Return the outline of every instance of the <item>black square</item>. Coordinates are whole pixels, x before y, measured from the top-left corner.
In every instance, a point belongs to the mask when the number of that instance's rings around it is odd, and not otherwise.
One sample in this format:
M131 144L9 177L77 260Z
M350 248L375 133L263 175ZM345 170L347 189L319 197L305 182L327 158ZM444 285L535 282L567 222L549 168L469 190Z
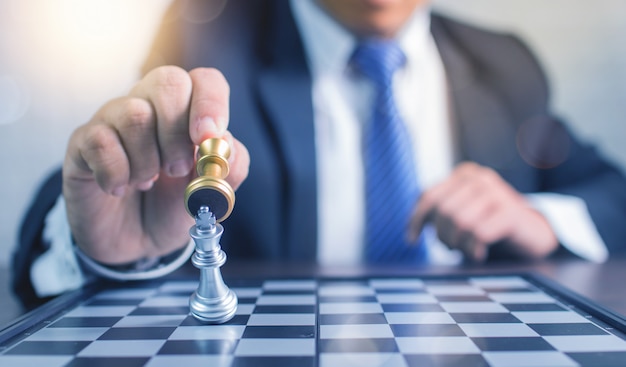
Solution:
M450 316L458 323L520 323L521 321L511 314L509 313L450 313Z
M421 288L413 288L409 287L405 288L397 287L399 288L392 288L376 289L376 293L379 294L422 294L427 293L425 289Z
M605 335L609 333L591 323L569 323L549 324L529 324L527 325L539 334L543 336L556 335Z
M299 313L308 314L315 314L315 305L256 305L254 309L254 314L301 314Z
M117 323L123 317L64 317L47 327L50 328L55 328L62 327L60 328L77 327L81 328L90 327L111 327Z
M591 366L614 367L623 367L625 363L626 359L626 352L582 352L580 353L564 353L568 356L577 362L584 366Z
M220 354L225 354L229 355L233 354L238 341L237 339L221 339L217 340L170 340L166 341L157 354L162 355L188 355L209 354L213 355Z
M312 295L316 294L316 290L314 289L299 289L301 290L295 289L273 289L267 290L263 290L262 295Z
M377 352L382 353L400 352L394 338L372 338L365 341L364 339L320 339L318 342L318 347L319 353L373 353Z
M315 338L315 333L316 327L311 325L312 326L247 326L244 331L241 339L250 338Z
M145 300L143 299L94 299L85 304L87 306L135 306L139 304Z
M517 287L495 286L481 286L482 289L489 293L504 293L502 292L511 293L523 293L534 292L538 291L536 289L532 289L525 287Z
M484 295L435 295L436 299L440 302L493 302L488 296Z
M425 287L432 286L436 286L440 285L453 287L456 286L474 286L468 279L460 278L455 279L453 278L443 278L439 279L425 279L423 282Z
M185 315L189 313L189 307L138 307L132 311L129 315L133 316L144 315Z
M319 325L332 325L355 324L388 324L384 314L327 314L319 316Z
M483 351L537 351L556 350L547 341L540 337L474 337L470 339Z
M257 356L253 357L246 357L236 356L232 362L231 367L296 367L312 367L316 366L315 357L297 356L280 357L276 356L262 357Z
M395 337L420 337L451 336L465 336L465 334L459 326L455 324L395 324L390 326Z
M140 367L145 365L149 361L150 357L102 357L98 358L94 357L79 357L72 360L69 364L65 365L65 367L109 367L113 366L118 367Z
M232 319L227 322L221 325L246 325L249 319L250 315L235 315ZM180 326L203 326L207 324L200 321L191 315L188 315L183 321Z
M348 302L377 302L376 296L318 296L319 303L327 303Z
M176 327L120 327L118 328L111 328L98 338L98 340L165 340L173 333Z
M511 312L518 311L563 311L566 309L561 306L555 303L548 303L526 304L507 304L505 303L501 305Z
M5 353L8 355L74 355L78 353L92 342L88 341L23 341L16 346Z
M445 312L441 305L436 303L420 304L406 304L398 303L400 304L390 303L386 304L381 304L384 312Z
M241 304L256 304L257 298L259 297L238 297L238 303Z
M405 359L409 367L457 367L461 366L466 367L488 367L489 365L485 359L479 354L457 354L453 355L447 354L430 355L424 354L426 355L405 355Z

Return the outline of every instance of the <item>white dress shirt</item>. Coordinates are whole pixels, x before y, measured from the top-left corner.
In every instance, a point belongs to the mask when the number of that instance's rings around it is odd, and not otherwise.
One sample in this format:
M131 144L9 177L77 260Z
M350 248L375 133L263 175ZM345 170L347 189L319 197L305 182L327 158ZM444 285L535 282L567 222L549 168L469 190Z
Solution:
M362 158L363 121L368 120L374 89L369 83L350 72L348 62L357 40L323 11L314 0L291 0L292 9L303 40L313 82L312 89L317 159L318 195L318 261L322 264L358 264L362 259L365 217L364 174ZM418 10L396 37L407 57L407 63L394 77L394 91L398 108L410 134L414 146L419 184L425 189L443 180L450 174L456 161L450 105L445 73L439 53L430 32L430 9L424 8ZM126 273L103 267L78 251L72 242L71 233L67 221L64 201L61 196L47 217L44 230L44 240L50 247L32 264L31 281L38 296L50 296L81 287L90 277L83 272L83 266L98 275L118 279L143 279L161 276L184 264L193 251L193 242L189 244L177 259L156 269L138 270ZM547 193L527 195L529 202L545 216L563 245L578 256L596 262L606 261L608 252L593 223L583 200L575 197ZM460 253L448 250L437 238L432 228L427 226L424 231L431 263L458 263L461 259Z

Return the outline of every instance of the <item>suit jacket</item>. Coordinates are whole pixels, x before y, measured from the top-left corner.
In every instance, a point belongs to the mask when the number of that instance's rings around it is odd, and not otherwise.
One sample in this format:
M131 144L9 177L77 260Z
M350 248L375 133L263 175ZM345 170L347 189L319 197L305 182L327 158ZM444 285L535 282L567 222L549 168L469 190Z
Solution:
M212 2L199 0L192 2L175 2L165 19L145 67L146 71L159 64L175 64L187 69L210 66L220 69L231 85L231 116L230 131L249 148L251 159L249 177L237 192L237 203L231 216L226 222L222 243L231 258L316 260L317 236L317 204L316 171L311 81L302 43L287 0L229 0L217 18L209 22L186 21L187 15L204 14L211 10ZM622 251L626 233L626 181L617 169L599 155L593 148L578 141L561 122L550 113L547 82L537 61L523 44L513 36L493 33L460 23L439 15L432 15L431 29L447 73L460 158L493 168L521 193L552 192L578 196L584 199L600 234L611 252ZM36 301L27 272L34 258L45 248L40 239L44 218L60 191L60 174L56 173L41 189L22 229L19 246L15 254L13 287L27 305Z

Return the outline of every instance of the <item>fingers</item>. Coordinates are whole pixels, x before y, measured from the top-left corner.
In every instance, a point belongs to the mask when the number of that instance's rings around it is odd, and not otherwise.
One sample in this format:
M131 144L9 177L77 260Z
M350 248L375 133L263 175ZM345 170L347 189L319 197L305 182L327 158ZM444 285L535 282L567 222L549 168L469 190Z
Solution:
M155 111L156 117L156 123L153 131L143 130L147 139L152 139L156 145L152 151L158 153L161 168L169 177L182 177L188 175L194 165L193 145L189 135L188 125L189 115L189 108L193 87L192 80L186 71L177 67L168 66L151 70L133 89L129 95L148 101ZM129 154L135 153L129 149ZM148 151L143 150L143 156Z
M159 163L158 156L147 154L142 155L142 152L154 150L155 145L152 139L147 136L146 132L154 129L154 116L150 105L145 100L129 98L120 98L110 102L101 109L90 123L79 128L72 134L68 147L65 171L71 177L79 179L89 179L92 174L103 191L116 196L122 196L126 190L126 185L133 184L140 189L147 189L158 172ZM116 125L108 121L116 121Z
M472 163L466 163L458 166L448 179L424 193L416 207L409 230L412 235L418 235L426 221L432 222L441 241L451 248L460 250L469 258L480 262L486 258L489 246L494 243L511 237L517 220L515 213L521 213L526 207L518 193L514 190L492 170Z
M416 205L408 226L407 235L409 243L413 243L417 238L421 232L426 222L433 220L433 216L441 203L460 187L463 187L464 181L472 177L472 172L476 170L478 165L471 163L464 163L458 166L449 177L441 183L426 191L424 191Z
M183 177L189 175L194 167L194 146L211 137L225 137L231 141L231 173L228 180L236 189L248 174L249 156L246 147L226 132L229 116L229 86L222 74L214 69L195 69L189 73L177 67L167 66L155 69L149 73L133 88L128 97L116 99L104 106L89 123L78 129L73 135L68 148L68 161L74 176L88 176L92 174L102 189L109 194L122 195L128 185L141 190L149 190L161 172L171 177Z
M214 137L222 137L228 127L229 115L229 100L230 88L224 76L217 69L199 68L191 71L189 74L193 83L194 89L191 101L189 121L189 135L194 144L198 145L206 139Z
M229 158L229 166L230 170L226 180L231 186L233 190L237 190L241 184L246 178L249 172L250 158L248 150L241 142L234 138L230 132L226 131L223 138L227 140L231 149L231 154Z

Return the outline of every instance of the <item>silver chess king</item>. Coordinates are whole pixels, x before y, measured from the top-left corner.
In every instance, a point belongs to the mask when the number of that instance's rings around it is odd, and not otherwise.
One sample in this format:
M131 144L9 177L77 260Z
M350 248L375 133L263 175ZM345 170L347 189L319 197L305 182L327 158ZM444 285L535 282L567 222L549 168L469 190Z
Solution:
M219 243L224 228L219 223L229 216L234 206L235 195L230 185L224 180L229 171L228 158L230 154L230 148L227 142L221 139L209 139L200 144L196 166L199 176L188 185L185 194L185 206L189 214L195 218L195 224L190 229L189 233L195 243L195 252L192 258L192 264L200 270L200 281L197 290L191 295L189 303L191 315L202 322L215 324L227 322L236 314L238 301L236 295L223 281L220 268L226 261L226 256Z

